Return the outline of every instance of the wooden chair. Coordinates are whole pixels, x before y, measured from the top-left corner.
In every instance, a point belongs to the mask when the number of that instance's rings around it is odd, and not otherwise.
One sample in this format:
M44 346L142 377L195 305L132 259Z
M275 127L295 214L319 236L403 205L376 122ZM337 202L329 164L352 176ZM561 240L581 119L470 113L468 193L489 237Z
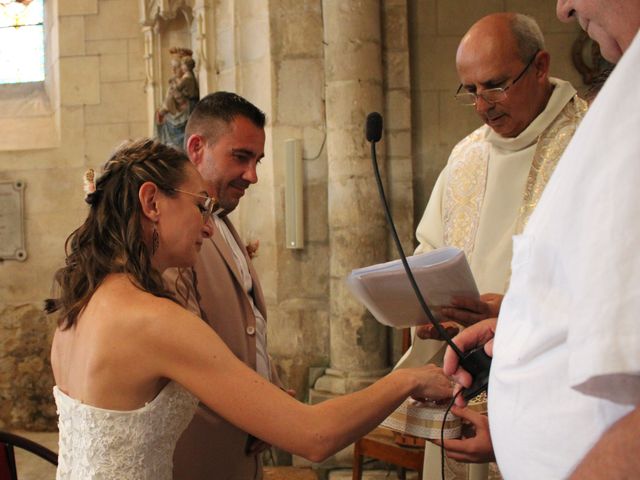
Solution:
M423 447L413 447L401 446L395 442L393 433L390 430L382 428L377 428L355 442L354 449L353 472L353 480L362 480L362 470L363 458L367 457L375 459L395 465L399 468L399 477L404 480L404 468L418 471L418 478L422 478L424 457L425 452ZM411 343L411 338L410 329L403 329L402 344L402 348L403 352L409 348Z
M362 472L363 458L366 457L373 458L399 467L399 477L404 480L404 469L410 469L418 472L418 478L422 479L424 456L424 447L407 447L399 445L395 442L393 434L390 430L382 428L378 428L356 441L354 448L353 480L362 480Z
M58 462L58 457L56 453L43 446L24 437L0 430L0 480L18 480L16 465L14 447L28 451L47 461L52 464L57 466Z

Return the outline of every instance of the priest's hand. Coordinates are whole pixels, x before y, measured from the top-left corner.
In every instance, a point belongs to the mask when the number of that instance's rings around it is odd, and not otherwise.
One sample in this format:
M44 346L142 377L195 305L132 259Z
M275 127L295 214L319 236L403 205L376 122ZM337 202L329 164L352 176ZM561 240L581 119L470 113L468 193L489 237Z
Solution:
M501 294L489 293L480 296L479 299L473 299L466 297L454 297L451 302L451 306L442 307L439 315L442 327L445 329L450 338L459 333L460 329L459 325L469 326L488 318L494 318L498 316L503 297ZM420 325L416 329L416 334L419 338L423 339L444 340L435 327L431 324Z
M451 321L456 322L464 326L468 326L476 323L484 319L498 317L501 305L504 295L492 293L488 293L480 296L478 300L467 297L454 297L451 302L451 305L441 309L441 317L443 321Z
M443 446L448 457L461 462L474 463L484 463L495 460L487 416L474 411L468 408L461 408L457 406L453 406L451 412L463 420L462 435L461 439L445 439ZM440 439L431 441L437 445L441 445Z
M433 325L429 323L430 324L421 325L416 328L416 334L419 338L424 339L440 340L444 340L444 339ZM454 322L441 322L441 325L445 330L447 334L450 338L453 337L459 333L460 329L459 325Z

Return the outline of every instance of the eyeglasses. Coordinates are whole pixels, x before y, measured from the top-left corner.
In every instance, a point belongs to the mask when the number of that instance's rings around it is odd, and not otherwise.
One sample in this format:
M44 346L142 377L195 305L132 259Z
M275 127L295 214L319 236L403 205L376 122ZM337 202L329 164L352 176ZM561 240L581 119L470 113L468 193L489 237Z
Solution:
M177 188L173 188L172 191L181 193L189 195L198 198L204 199L204 205L198 204L198 208L200 212L205 223L218 211L220 207L218 202L215 198L205 195L197 194L185 191Z
M525 73L533 63L540 50L537 50L531 58L525 67L510 84L504 87L493 88L485 90L479 93L471 92L460 92L464 85L460 84L455 95L455 99L461 104L467 106L475 106L480 96L486 103L493 104L504 100L507 96L507 91L517 82L523 77Z

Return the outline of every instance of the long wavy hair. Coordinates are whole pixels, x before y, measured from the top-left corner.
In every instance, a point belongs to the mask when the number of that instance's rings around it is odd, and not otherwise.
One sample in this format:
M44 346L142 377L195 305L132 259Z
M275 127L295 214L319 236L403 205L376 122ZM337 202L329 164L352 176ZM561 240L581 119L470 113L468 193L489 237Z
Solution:
M150 139L142 139L126 143L116 150L103 167L103 172L95 182L95 191L87 195L85 200L91 206L85 222L69 236L65 243L66 265L57 271L54 278L54 291L58 291L57 297L45 301L45 310L50 313L59 311L58 326L64 330L74 325L78 317L106 276L113 273L126 273L137 287L154 295L177 301L165 287L160 273L151 266L152 253L143 239L141 206L138 195L141 185L146 182L152 182L168 196L175 196L174 188L178 188L186 179L189 159L183 152Z

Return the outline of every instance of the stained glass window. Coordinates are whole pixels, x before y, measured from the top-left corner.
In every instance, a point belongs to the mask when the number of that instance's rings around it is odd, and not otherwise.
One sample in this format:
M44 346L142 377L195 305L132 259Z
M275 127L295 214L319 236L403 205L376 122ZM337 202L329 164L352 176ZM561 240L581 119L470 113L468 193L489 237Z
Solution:
M43 23L44 13L44 0L0 0L0 84L44 81L44 27Z

